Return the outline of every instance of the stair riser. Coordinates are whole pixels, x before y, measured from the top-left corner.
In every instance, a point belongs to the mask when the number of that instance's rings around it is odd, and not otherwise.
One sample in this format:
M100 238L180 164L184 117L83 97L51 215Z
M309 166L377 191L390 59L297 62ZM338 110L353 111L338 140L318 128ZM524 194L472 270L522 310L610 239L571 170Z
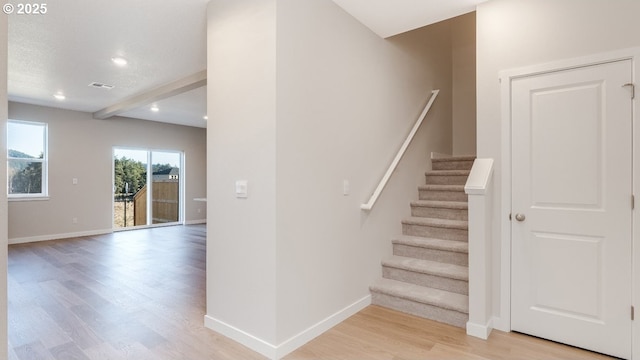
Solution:
M439 161L437 162L432 162L432 169L435 170L471 170L474 161Z
M467 242L468 240L468 231L461 229L442 228L423 225L406 224L402 224L403 234L411 236L420 236L430 238L434 238L448 240L462 241Z
M468 253L463 253L455 252L436 249L432 249L401 244L393 244L393 255L440 262L463 266L468 266Z
M468 197L464 192L458 191L445 191L423 190L419 190L419 199L422 200L447 201L468 201Z
M466 209L435 208L422 206L411 206L411 216L418 217L422 217L442 219L455 220L461 220L468 221L468 210Z
M429 319L440 322L463 328L465 327L468 320L468 314L462 313L455 311L441 308L436 306L424 304L405 299L400 298L374 291L372 291L372 304L389 308L416 316Z
M468 295L468 281L453 279L442 276L421 273L385 266L383 266L383 277L390 279L427 287L438 289L461 294Z
M464 175L425 175L426 180L426 184L431 185L465 185L467 180L468 176Z

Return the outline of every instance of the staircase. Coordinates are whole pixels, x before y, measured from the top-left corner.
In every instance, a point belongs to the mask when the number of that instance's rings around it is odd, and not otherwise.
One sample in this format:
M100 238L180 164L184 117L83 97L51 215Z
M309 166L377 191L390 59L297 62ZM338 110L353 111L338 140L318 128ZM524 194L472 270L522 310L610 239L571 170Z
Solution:
M393 240L393 256L382 262L383 277L370 287L373 304L390 308L414 315L446 323L460 327L465 327L468 317L468 213L467 196L463 189L475 157L466 157L432 159L433 170L426 173L426 185L419 187L419 200L411 203L411 216L401 222L403 235Z

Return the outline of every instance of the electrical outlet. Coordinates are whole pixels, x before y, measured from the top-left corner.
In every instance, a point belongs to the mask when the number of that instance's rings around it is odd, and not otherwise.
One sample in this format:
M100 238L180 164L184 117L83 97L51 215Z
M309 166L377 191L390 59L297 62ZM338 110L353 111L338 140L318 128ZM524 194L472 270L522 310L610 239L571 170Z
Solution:
M201 209L199 207L197 210L197 213L201 213Z
M78 218L77 217L73 217L72 219L72 223L75 224L79 223L78 222Z

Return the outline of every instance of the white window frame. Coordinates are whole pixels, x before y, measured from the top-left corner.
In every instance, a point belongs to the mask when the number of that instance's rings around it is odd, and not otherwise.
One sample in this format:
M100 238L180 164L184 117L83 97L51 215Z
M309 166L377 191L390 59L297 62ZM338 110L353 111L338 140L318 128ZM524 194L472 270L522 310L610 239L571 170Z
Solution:
M43 159L23 158L9 157L9 150L7 145L7 170L9 168L9 164L11 161L34 162L38 162L42 163L42 168L41 193L21 193L9 194L9 174L7 174L6 182L6 190L9 201L49 200L48 187L48 124L40 122L9 119L7 122L7 143L8 145L8 139L11 134L9 132L9 126L11 123L18 124L24 124L34 126L41 126L43 129Z

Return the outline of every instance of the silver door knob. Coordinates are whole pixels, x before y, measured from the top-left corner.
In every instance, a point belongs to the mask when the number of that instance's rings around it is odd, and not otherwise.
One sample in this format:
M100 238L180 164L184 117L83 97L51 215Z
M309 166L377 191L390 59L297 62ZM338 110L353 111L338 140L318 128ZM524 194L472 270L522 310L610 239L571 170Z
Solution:
M526 218L524 214L519 213L515 215L515 219L520 222L524 221Z

